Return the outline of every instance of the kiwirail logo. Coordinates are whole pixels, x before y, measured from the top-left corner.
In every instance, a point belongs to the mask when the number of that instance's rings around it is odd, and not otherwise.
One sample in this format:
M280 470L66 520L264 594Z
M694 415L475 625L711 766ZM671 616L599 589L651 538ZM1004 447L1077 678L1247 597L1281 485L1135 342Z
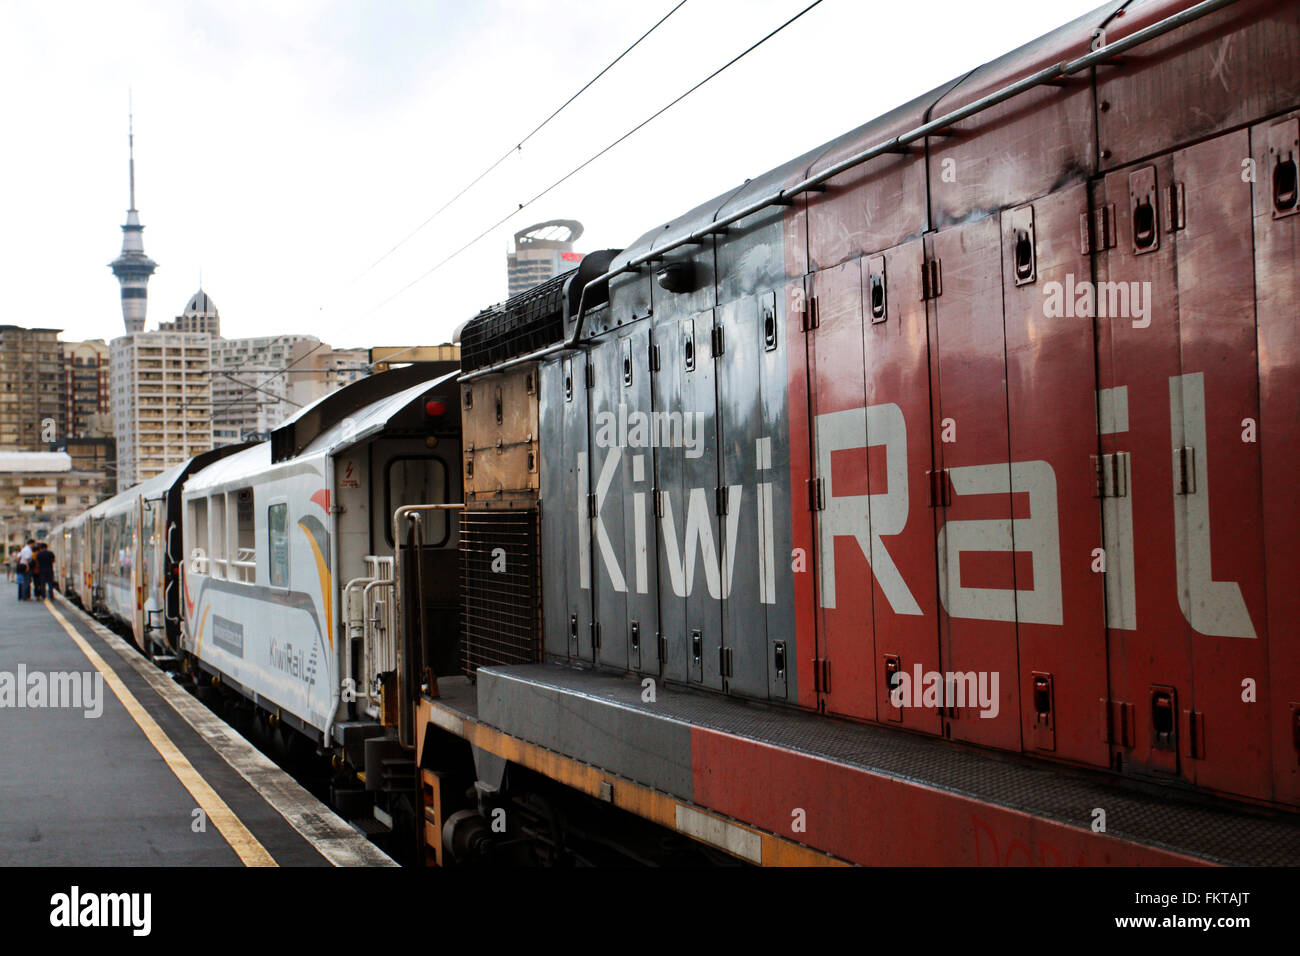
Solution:
M1044 314L1046 318L1117 318L1132 319L1132 328L1148 328L1151 322L1150 310L1152 298L1151 283L1147 281L1104 281L1095 283L1088 279L1077 281L1072 273L1066 275L1064 282L1050 281L1043 284Z
M16 671L0 671L0 708L29 709L82 709L84 717L91 719L100 717L103 711L103 677L99 672L28 671L25 664L19 664Z
M624 447L637 448L684 448L686 457L694 460L702 455L705 425L703 412L684 413L679 411L651 412L630 409L624 404L619 404L617 413L611 410L599 411L595 417L596 430L595 443L600 448Z
M123 893L82 893L77 885L73 885L68 893L56 893L51 898L50 925L59 928L130 928L135 937L148 936L151 930L151 894L147 892Z
M999 672L954 672L924 671L920 663L914 665L912 674L902 669L893 676L890 700L893 707L941 708L959 708L978 707L981 718L996 718L999 712Z

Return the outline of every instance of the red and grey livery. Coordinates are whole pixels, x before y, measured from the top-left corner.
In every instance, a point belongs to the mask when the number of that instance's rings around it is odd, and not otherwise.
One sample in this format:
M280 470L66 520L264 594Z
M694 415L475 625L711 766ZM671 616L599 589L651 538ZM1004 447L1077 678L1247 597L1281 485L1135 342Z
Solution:
M1279 1L1135 2L1109 4L647 234L626 250L595 255L548 291L521 295L467 325L463 342L467 520L485 535L533 514L519 588L462 551L464 594L502 594L541 613L520 623L465 597L461 647L475 682L444 678L420 698L415 737L425 789L427 844L440 862L488 851L484 813L516 794L558 783L751 862L1083 864L1300 863L1300 643L1296 643L1300 365L1297 299L1300 7ZM473 744L479 804L456 803L456 739ZM515 447L528 455L513 483L507 458ZM502 653L473 635L515 636Z

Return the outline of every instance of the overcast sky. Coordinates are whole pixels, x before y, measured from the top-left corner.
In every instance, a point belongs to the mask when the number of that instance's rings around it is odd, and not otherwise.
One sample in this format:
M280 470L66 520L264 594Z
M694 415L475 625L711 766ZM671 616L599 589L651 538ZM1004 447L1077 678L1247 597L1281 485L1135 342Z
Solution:
M919 0L908 3L826 0L767 44L435 273L381 306L417 276L798 11L810 0L691 0L497 171L375 268L371 265L674 6L677 0L445 0L310 2L0 2L0 174L5 221L0 233L0 324L60 327L68 338L112 338L123 333L117 285L107 265L118 253L127 200L127 103L134 94L137 195L146 252L159 266L149 285L148 329L179 313L201 281L219 307L225 336L310 332L338 347L443 342L464 319L506 295L505 256L515 230L549 218L574 218L585 224L580 250L625 246L651 227L1097 6L1099 0Z

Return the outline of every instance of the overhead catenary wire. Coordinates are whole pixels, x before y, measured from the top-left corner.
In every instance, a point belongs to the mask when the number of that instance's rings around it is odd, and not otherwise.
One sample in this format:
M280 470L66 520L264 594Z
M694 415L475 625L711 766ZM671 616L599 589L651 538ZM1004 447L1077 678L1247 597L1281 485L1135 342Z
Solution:
M554 182L501 218L379 303L360 318L367 318L442 268L528 207L542 198L689 96L791 25L824 1L814 0L797 13L642 121L634 126Z
M681 0L677 4L565 101L540 123L440 206L422 222L357 276L357 280L371 271L434 221L447 209L500 166L506 159L522 150L523 146L608 72L612 68L638 46L683 6L688 0Z

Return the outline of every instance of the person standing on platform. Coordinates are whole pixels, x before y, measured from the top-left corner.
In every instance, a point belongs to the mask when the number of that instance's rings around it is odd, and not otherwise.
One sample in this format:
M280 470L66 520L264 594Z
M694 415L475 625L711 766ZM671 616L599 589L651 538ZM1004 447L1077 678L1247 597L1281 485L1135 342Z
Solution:
M49 547L47 543L42 542L35 554L37 574L37 598L42 599L53 599L55 554Z
M32 565L34 540L30 539L18 554L17 576L18 594L18 600L23 601L30 599L30 573L33 569Z

